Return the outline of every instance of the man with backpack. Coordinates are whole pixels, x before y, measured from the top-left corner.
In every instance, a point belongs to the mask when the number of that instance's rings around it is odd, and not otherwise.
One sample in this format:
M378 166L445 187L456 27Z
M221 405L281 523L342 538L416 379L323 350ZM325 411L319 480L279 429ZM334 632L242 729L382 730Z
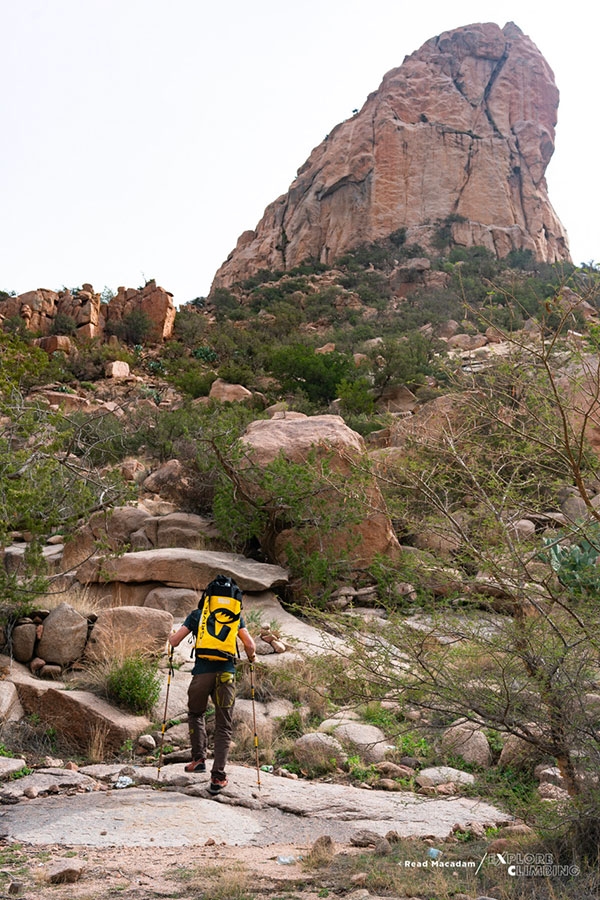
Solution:
M188 693L188 720L193 760L184 769L189 772L206 772L206 756L207 742L205 715L209 698L213 701L215 709L214 755L209 790L213 795L218 793L228 784L225 769L232 738L235 695L235 661L237 653L237 637L241 639L249 662L254 663L256 649L255 642L246 628L241 612L242 593L236 583L226 575L218 575L206 588L196 610L189 614L180 628L169 636L170 645L176 648L189 633L195 635L195 661Z

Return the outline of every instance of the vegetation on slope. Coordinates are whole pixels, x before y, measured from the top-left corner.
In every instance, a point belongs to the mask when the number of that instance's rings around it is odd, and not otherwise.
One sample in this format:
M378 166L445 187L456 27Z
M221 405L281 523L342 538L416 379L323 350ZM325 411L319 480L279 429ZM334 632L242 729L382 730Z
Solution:
M220 290L178 312L175 338L162 347L86 345L68 357L40 355L24 334L2 334L0 457L0 536L5 543L14 531L28 530L40 538L68 527L98 506L115 504L122 487L114 474L118 462L134 452L162 461L177 456L190 474L189 509L215 515L232 549L268 557L269 548L258 543L267 521L296 521L307 515L306 499L319 495L319 482L306 484L307 473L276 465L259 477L254 503L241 503L235 488L237 441L247 423L275 401L307 413L327 412L333 399L348 423L366 436L395 424L379 400L392 385L409 386L422 408L437 397L449 400L444 425L435 435L409 434L396 452L380 452L376 469L401 542L412 549L396 566L383 559L361 577L374 586L389 618L385 642L354 626L354 667L332 683L368 703L399 695L441 728L461 716L500 735L518 736L542 759L556 761L569 788L572 803L551 822L565 855L575 851L591 860L600 836L600 797L595 779L600 763L598 715L592 698L600 693L598 575L597 455L591 446L600 389L598 369L598 271L539 265L525 252L499 262L482 248L453 249L444 257L423 263L420 248L406 247L401 234L348 254L331 269L310 263L286 274L264 272L229 291ZM132 405L126 417L57 413L31 400L34 389L51 382L57 390L101 395L104 360L115 353L128 360L145 381L121 402ZM510 349L505 358L476 369L447 354L441 327L452 318L464 334L498 330ZM343 559L300 556L293 564L306 589L303 604L313 599L322 609L344 573ZM254 392L253 406L199 403L217 377L244 385ZM547 512L557 512L560 491L572 491L580 502L578 515L552 531ZM40 586L3 575L5 600ZM405 610L427 615L422 632L407 628ZM423 552L416 538L426 530L440 541ZM523 538L516 525L528 514L536 530ZM311 507L325 536L335 523ZM175 388L180 401L167 409L159 402ZM29 570L33 579L39 559L32 558ZM318 352L328 343L336 346L331 353Z

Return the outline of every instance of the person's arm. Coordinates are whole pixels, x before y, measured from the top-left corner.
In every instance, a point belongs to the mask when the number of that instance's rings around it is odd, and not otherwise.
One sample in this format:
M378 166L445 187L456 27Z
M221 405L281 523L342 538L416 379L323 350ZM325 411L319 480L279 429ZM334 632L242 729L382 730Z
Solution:
M185 637L191 633L189 629L183 624L177 631L173 632L169 635L168 640L172 647L177 647Z
M250 633L244 626L239 629L238 635L244 646L247 657L251 663L255 661L256 647L255 643Z

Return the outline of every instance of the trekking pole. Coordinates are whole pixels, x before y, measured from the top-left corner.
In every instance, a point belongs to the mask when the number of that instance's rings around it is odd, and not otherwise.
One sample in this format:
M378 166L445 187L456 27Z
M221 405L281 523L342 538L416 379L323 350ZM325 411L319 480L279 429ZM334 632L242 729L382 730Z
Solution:
M256 761L257 779L257 784L260 791L261 786L260 775L259 757L258 738L256 720L255 695L254 676L254 663L250 661L251 702L252 701L253 724L254 730L254 744Z
M174 671L173 666L173 658L174 650L173 646L169 643L168 662L168 675L164 709L161 733L161 737L157 775L157 780L160 780L160 776L163 760L164 737L166 728L168 703L171 680Z

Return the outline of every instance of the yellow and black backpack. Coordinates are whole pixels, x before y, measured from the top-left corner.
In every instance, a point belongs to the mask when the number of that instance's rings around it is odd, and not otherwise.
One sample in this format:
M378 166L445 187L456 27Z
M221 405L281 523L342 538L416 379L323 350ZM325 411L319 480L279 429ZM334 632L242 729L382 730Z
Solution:
M242 605L242 592L233 579L219 574L204 590L198 606L202 611L195 644L195 657L216 661L225 661L235 659L237 653L237 637L240 625Z

